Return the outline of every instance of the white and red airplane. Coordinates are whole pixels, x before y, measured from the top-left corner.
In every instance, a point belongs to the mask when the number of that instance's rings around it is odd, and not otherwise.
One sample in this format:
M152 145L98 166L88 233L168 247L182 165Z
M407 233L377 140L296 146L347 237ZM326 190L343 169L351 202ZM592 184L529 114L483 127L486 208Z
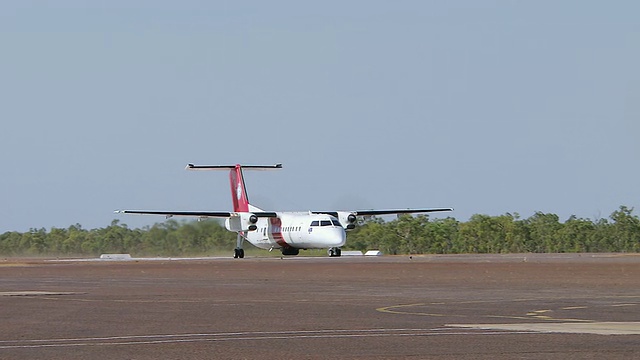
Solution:
M237 233L236 247L234 253L234 258L244 258L243 241L247 240L256 247L269 250L280 249L283 255L298 255L300 249L309 249L328 248L329 256L341 256L341 247L346 243L346 231L354 229L356 224L357 216L370 216L391 214L422 213L452 211L452 208L414 209L367 210L347 211L317 211L293 212L265 211L249 203L242 170L259 170L282 169L282 164L268 166L254 165L232 165L200 166L188 164L186 170L230 170L230 181L233 206L233 211L159 211L117 210L116 213L135 214L163 215L169 218L175 216L188 216L202 218L226 218L225 225L226 229Z

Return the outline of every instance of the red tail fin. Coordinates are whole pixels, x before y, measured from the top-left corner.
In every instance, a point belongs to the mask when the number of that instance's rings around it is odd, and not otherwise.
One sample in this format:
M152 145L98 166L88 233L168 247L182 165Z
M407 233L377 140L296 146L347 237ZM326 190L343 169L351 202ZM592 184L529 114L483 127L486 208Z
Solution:
M249 212L249 202L247 196L246 189L243 176L242 166L238 164L230 171L230 180L233 208L234 212Z
M230 180L232 199L234 210L234 212L249 212L252 207L254 212L257 207L250 206L247 195L244 181L242 169L257 170L281 169L283 164L267 165L269 166L261 165L242 165L238 164L234 165L214 165L210 166L206 165L204 166L200 165L188 164L186 168L189 170L225 170L230 169Z

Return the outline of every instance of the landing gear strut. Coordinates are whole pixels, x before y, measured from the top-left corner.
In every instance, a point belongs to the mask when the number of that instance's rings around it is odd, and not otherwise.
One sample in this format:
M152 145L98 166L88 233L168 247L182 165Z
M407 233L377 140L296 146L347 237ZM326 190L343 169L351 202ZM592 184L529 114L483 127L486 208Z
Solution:
M341 249L336 247L337 248L329 248L328 251L328 255L331 257L340 257L341 255Z
M237 236L236 248L234 250L234 258L244 258L244 253L243 244L244 238L242 233L238 231Z

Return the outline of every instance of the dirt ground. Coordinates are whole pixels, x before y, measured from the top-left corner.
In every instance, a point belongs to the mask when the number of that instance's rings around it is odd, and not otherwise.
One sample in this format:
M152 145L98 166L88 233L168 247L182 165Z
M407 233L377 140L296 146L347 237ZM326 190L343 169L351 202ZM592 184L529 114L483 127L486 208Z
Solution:
M621 359L640 358L640 256L623 254L519 254L511 255L456 255L319 258L215 258L199 260L63 261L56 259L0 259L0 359L387 359L391 358L486 359Z

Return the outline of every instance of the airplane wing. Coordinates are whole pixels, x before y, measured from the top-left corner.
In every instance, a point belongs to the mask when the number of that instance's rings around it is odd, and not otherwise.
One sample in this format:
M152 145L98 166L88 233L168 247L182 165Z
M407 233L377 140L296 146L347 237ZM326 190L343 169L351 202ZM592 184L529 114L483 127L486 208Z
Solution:
M178 216L196 217L205 218L210 217L229 218L238 214L234 212L221 212L199 211L152 211L130 210L116 210L115 213L133 214L156 215L162 215L167 217ZM252 212L258 217L277 217L277 214L274 212Z
M351 230L355 228L356 224L357 216L373 216L377 215L400 214L425 213L449 211L453 211L453 208L431 208L429 209L396 209L374 210L339 211L313 211L310 213L321 214L327 214L337 218L346 230Z
M398 209L376 210L359 210L352 212L356 215L361 216L373 216L377 215L398 214L423 213L453 211L453 208L432 208L430 209Z
M358 216L373 216L378 215L399 214L422 213L453 211L453 208L431 208L429 209L396 209L374 210L364 210L346 211L349 213ZM338 217L340 212L336 211L312 211L312 213L323 214L328 214L333 216Z

